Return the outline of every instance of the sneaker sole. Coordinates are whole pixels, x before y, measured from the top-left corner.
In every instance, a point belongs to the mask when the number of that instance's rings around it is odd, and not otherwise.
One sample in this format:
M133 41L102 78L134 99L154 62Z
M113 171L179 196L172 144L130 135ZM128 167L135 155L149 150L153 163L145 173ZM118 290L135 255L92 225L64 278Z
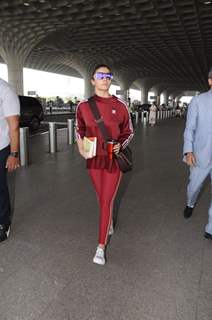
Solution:
M212 235L208 233L205 232L204 237L207 239L212 240Z
M108 234L110 236L112 236L114 233L114 227L111 229L110 227Z
M8 238L11 231L11 228L10 225L6 233L7 234L7 238Z
M94 258L93 261L93 263L100 265L105 265L105 261L99 260L101 259Z
M7 231L5 231L4 238L1 238L0 242L2 242L8 239L11 229L11 227L9 226Z

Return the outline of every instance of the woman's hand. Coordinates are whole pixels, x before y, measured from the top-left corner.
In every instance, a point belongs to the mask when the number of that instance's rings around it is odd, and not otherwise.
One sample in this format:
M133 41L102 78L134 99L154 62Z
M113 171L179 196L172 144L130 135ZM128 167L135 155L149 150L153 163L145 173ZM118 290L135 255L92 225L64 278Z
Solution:
M87 159L85 160L92 158L90 157L89 157L85 151L82 151L81 154L82 155L84 159Z
M121 145L122 144L118 143L114 145L113 149L113 153L117 155L119 153L121 146Z
M83 139L79 136L77 139L77 143L79 152L81 156L85 159L89 159L90 158L84 150L83 145Z
M79 150L79 151L81 155L84 159L88 159L87 158L86 154L83 149Z
M77 138L77 143L79 152L82 157L86 159L86 158L83 147L83 141L81 137L79 135Z

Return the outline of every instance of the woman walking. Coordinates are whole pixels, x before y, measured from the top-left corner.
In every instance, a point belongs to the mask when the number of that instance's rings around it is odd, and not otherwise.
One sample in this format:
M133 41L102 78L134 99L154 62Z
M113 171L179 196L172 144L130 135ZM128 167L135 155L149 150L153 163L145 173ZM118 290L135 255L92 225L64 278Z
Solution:
M149 124L152 126L154 126L156 123L157 110L157 106L156 106L155 102L153 102L149 110L150 110L149 119Z
M91 78L91 82L95 89L95 93L93 97L105 126L111 137L111 141L107 143L104 139L92 112L88 101L84 101L79 104L76 111L76 133L78 146L80 154L87 160L87 168L97 195L100 208L99 231L99 237L98 246L94 257L93 262L101 265L105 265L105 250L107 243L108 235L113 233L113 224L112 215L113 203L118 189L122 174L119 168L115 155L118 154L121 148L125 148L129 143L133 136L133 129L127 107L125 103L116 97L110 95L109 90L113 76L110 68L106 65L100 65L95 68ZM96 155L92 158L88 158L88 154L85 149L85 145L83 141L84 137L97 139ZM112 154L108 152L112 144Z

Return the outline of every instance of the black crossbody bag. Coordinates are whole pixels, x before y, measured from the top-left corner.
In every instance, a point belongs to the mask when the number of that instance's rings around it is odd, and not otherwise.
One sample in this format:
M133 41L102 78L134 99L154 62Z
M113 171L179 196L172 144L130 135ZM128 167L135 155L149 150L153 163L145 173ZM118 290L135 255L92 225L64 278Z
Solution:
M116 156L115 154L120 170L124 173L125 173L132 170L133 166L132 153L131 149L127 146L126 148L122 149L121 148L119 152ZM106 127L97 107L96 103L93 97L90 97L88 100L89 105L96 122L102 134L103 138L105 142L106 143L111 140L111 138Z

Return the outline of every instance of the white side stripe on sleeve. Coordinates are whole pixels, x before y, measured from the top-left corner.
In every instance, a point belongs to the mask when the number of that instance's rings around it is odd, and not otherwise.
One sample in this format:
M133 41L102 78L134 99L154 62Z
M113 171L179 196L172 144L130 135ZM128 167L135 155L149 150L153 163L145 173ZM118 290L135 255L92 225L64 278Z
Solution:
M77 130L78 130L78 123L77 114L79 107L82 103L86 102L89 100L84 100L82 101L77 105L75 113L76 114L75 121L75 134L77 139L81 138L80 137L80 136Z
M125 101L121 99L117 98L119 102L120 101L123 104L127 111L129 116L129 127L131 131L131 133L127 139L122 143L122 147L123 149L127 147L127 146L130 142L132 139L134 135L134 132L132 123L130 113L127 105Z

